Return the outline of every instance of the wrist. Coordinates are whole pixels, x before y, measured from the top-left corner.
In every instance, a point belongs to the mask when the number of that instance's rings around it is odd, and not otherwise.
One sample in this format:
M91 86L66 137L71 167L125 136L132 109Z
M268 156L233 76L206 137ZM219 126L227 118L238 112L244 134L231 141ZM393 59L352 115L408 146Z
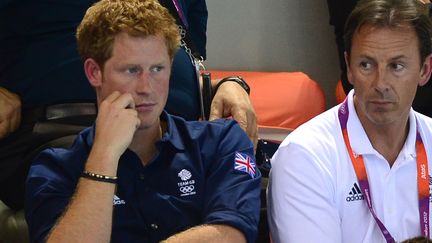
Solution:
M85 165L85 169L86 171L90 171L97 174L110 175L116 175L119 159L120 157L112 154L107 151L96 152L93 148L89 155L87 161Z
M246 91L249 96L250 92L250 88L246 81L241 77L239 76L230 76L222 79L217 83L215 88L213 94L216 94L217 91L222 84L226 82L234 82L236 83Z
M91 180L101 182L103 182L115 184L117 183L117 176L107 175L99 174L89 171L85 170L81 176L82 177Z

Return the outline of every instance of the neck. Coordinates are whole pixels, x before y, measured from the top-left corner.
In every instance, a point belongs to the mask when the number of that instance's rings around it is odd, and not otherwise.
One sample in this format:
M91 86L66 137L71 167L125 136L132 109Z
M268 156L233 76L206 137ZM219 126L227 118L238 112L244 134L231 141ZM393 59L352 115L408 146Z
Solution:
M406 118L391 122L392 123L379 124L372 122L362 111L358 112L360 108L355 107L361 123L373 147L376 150L385 158L391 167L393 165L404 145L409 131L409 114L406 115Z
M395 128L394 129L374 127L369 128L365 128L366 133L372 145L388 162L392 166L396 160L406 140L408 133L409 126L407 121L406 126L399 129Z
M157 125L151 128L145 129L139 129L135 132L134 137L129 147L132 151L136 153L141 160L141 161L144 166L148 164L154 157L156 153L156 148L155 144L162 138L163 131L165 131L165 123L158 123Z

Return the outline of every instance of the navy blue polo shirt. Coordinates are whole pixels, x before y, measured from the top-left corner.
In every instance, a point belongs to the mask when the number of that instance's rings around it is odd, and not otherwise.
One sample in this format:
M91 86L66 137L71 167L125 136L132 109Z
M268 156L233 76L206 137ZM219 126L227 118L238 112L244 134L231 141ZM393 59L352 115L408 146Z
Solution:
M156 145L157 153L154 159L144 167L135 153L127 149L120 159L117 173L118 179L117 189L113 198L113 219L112 242L158 242L172 235L201 224L224 224L232 226L243 232L249 242L255 242L259 218L260 200L260 173L257 169L247 172L238 168L238 159L253 162L253 145L244 132L235 121L223 119L211 122L188 122L179 117L169 115L164 112L160 119L167 121L167 131ZM94 126L82 131L70 149L48 149L42 152L33 163L27 180L26 203L26 219L29 226L31 242L42 242L65 209L74 192L92 145L94 136Z

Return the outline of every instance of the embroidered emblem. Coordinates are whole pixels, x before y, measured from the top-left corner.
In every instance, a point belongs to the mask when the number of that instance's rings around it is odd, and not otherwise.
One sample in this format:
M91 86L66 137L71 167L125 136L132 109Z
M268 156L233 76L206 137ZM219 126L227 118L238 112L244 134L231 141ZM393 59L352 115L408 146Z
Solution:
M235 154L234 169L240 171L248 173L253 179L255 177L256 169L256 165L254 159L252 158L248 155L244 153L236 152Z

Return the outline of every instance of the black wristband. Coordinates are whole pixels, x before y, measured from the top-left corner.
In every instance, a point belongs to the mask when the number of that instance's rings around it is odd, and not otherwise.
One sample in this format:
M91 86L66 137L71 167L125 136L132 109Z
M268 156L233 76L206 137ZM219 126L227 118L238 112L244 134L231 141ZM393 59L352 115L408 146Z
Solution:
M230 81L238 83L247 93L249 96L250 92L250 88L249 86L243 78L239 76L229 76L224 78L219 81L215 88L215 90L213 93L213 95L216 94L217 91L221 84L222 84L225 82Z
M117 182L117 176L110 176L102 175L86 171L85 170L81 176L81 177L92 180L97 181L111 183L116 184Z

